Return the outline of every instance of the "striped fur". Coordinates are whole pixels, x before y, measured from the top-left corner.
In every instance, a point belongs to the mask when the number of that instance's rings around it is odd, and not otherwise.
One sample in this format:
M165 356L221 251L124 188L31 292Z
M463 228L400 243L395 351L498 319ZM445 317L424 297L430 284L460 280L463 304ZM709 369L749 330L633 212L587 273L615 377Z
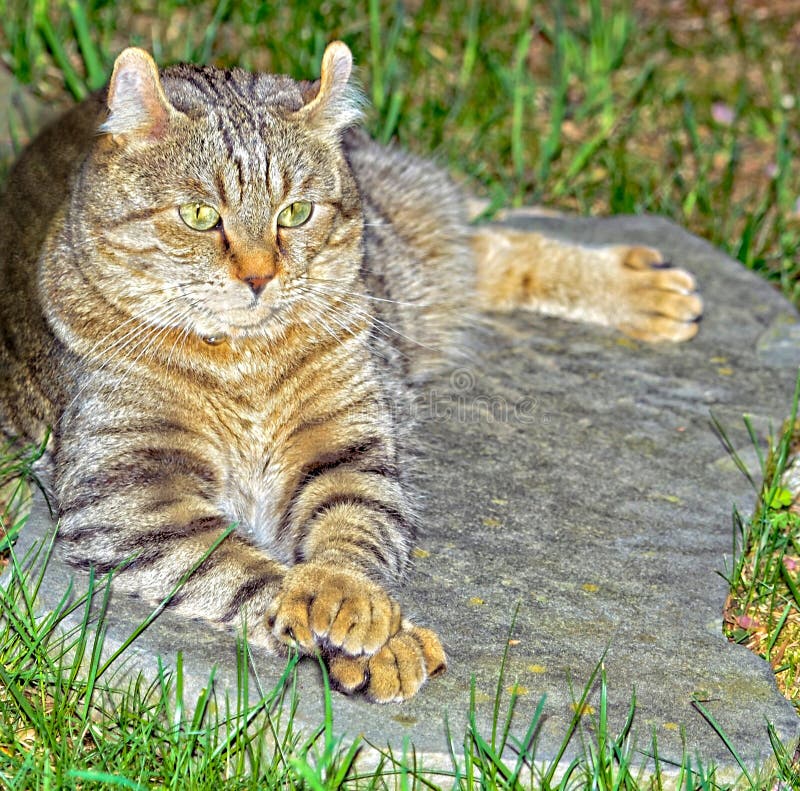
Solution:
M76 567L116 572L115 585L158 603L194 565L200 564L169 606L220 625L247 625L251 640L274 647L288 642L327 656L334 684L381 701L407 698L446 661L436 635L404 619L395 595L408 563L416 526L403 431L411 389L454 343L487 289L472 256L497 257L489 237L471 236L460 192L431 164L379 146L354 128L360 105L349 84L350 52L336 42L325 53L320 81L302 84L285 77L190 66L175 66L159 74L147 53L128 49L119 57L108 90L86 101L43 132L16 164L2 199L0 319L0 419L5 435L36 441L52 427L50 452L62 550ZM194 231L181 220L177 207L195 200L218 208L222 221L209 231ZM299 199L314 204L309 221L294 229L275 224L280 209ZM238 527L208 558L202 559L231 522Z

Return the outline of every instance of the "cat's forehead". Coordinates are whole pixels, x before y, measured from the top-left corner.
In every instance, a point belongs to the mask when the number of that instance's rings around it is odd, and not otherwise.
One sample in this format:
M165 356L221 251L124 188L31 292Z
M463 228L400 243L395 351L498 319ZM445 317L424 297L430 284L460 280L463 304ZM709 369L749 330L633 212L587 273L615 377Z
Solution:
M257 123L298 110L304 105L303 85L287 76L248 72L241 69L220 69L212 67L183 64L164 70L161 75L163 88L170 103L178 110L190 116L202 116L229 117L237 123L246 123L248 119Z
M264 201L284 198L293 185L302 184L307 191L322 183L327 191L335 187L336 179L331 173L331 152L335 146L298 113L317 92L319 85L296 81L286 76L247 72L240 69L226 70L200 66L180 65L163 70L160 75L165 96L173 107L190 119L189 126L182 122L175 125L174 132L164 142L171 165L157 181L202 184L209 194L222 194L224 201L236 205L239 219L245 221L250 211L254 222L263 220Z

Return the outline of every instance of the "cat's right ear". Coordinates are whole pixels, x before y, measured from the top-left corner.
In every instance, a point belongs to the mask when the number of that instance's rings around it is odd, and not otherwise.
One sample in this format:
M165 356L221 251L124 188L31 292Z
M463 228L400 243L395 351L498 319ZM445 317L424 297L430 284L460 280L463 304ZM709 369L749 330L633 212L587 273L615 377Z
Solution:
M165 133L170 116L176 112L164 94L157 67L152 57L142 49L132 47L124 50L116 59L108 88L107 99L109 115L98 131L112 135L131 136L143 139L156 139Z
M339 135L346 128L355 124L361 117L361 96L357 88L349 83L353 62L349 48L342 41L334 41L327 46L324 52L321 67L321 77L314 85L316 92L309 96L307 102L298 112L298 116L305 118L317 128Z

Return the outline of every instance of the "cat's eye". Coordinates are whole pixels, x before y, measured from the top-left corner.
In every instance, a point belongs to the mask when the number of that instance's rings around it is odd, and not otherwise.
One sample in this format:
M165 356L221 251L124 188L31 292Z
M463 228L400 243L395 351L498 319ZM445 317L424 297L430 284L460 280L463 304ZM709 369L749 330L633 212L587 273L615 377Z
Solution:
M296 227L301 225L307 221L311 215L313 203L306 201L297 201L292 203L280 211L276 219L278 226L287 227Z
M194 230L203 231L209 230L217 226L220 220L220 215L218 211L209 205L197 202L192 202L180 206L179 211L181 217L185 224Z

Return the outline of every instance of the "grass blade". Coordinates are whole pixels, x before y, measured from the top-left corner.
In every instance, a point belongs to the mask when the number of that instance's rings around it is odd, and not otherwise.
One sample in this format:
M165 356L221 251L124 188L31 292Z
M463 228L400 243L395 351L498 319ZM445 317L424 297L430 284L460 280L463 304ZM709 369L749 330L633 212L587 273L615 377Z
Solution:
M107 76L102 57L94 44L90 29L90 24L87 16L85 4L76 0L68 0L67 4L86 71L86 81L90 90L96 90L103 86Z
M691 703L711 726L723 742L745 776L752 789L757 787L747 767L727 735L708 710L702 704L699 700L695 699Z
M48 7L45 2L36 2L34 13L34 17L36 28L52 54L53 58L63 77L65 84L75 99L80 100L88 95L87 88L73 67L70 60L47 15Z
M182 576L173 588L142 623L138 625L135 629L122 644L105 662L97 673L97 677L102 676L107 670L125 651L136 638L156 619L195 571L199 568L216 549L236 528L236 524L231 524L212 544L206 552Z

